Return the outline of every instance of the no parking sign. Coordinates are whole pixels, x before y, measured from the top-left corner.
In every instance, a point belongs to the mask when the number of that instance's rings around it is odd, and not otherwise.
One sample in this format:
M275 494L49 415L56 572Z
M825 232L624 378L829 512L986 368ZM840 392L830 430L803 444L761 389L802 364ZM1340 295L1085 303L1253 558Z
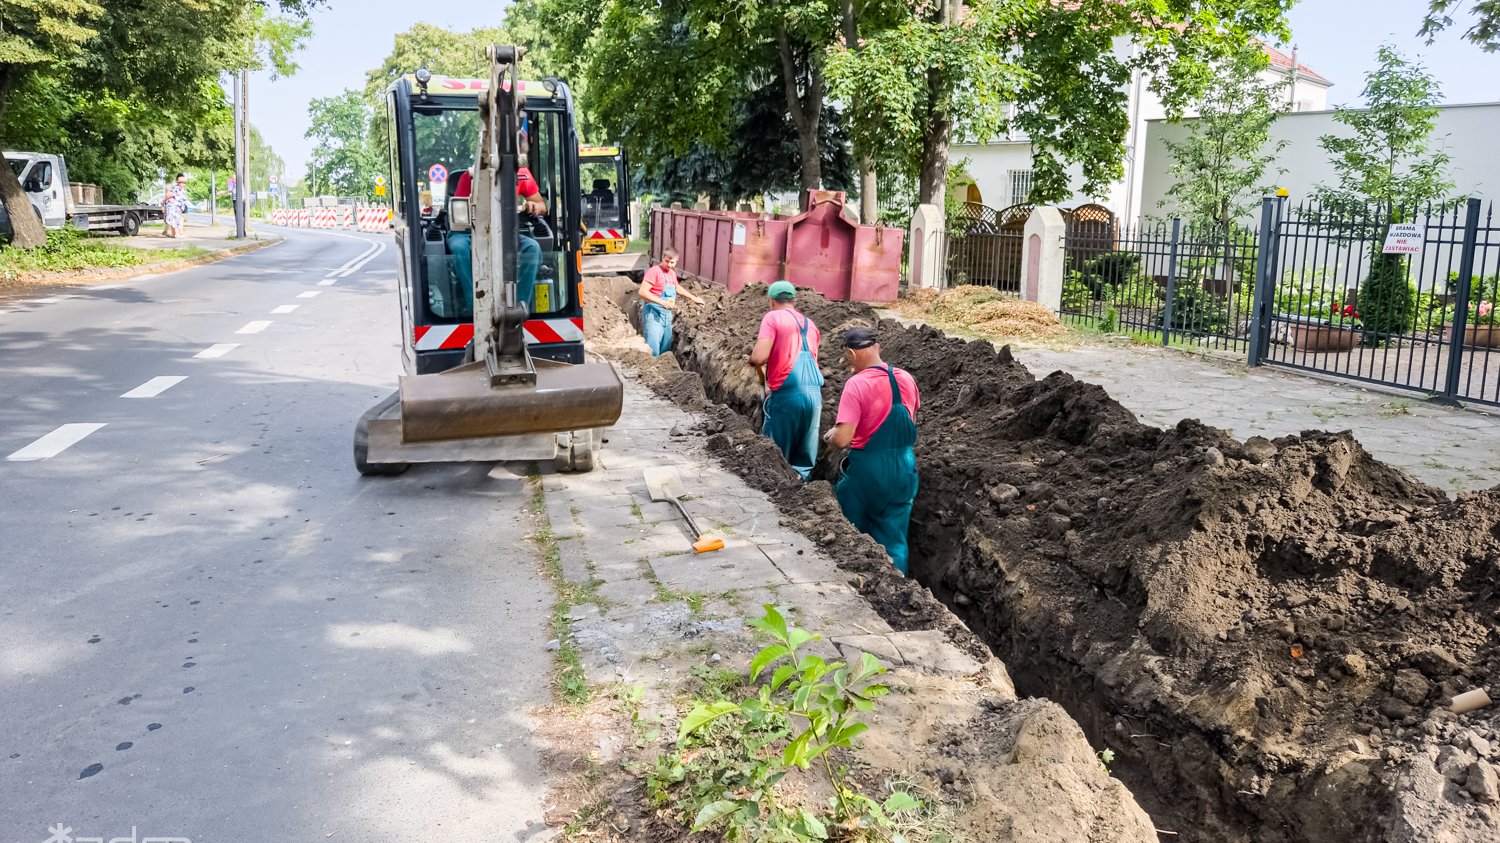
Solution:
M448 172L444 166L440 164L433 164L427 172L430 181L434 184L446 183Z

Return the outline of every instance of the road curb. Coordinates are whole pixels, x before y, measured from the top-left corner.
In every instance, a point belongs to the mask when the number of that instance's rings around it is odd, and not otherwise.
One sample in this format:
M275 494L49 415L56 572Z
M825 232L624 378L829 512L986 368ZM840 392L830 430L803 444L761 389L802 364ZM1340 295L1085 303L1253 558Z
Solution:
M144 264L138 266L92 270L77 270L46 274L25 279L16 279L0 282L0 288L57 285L76 285L87 286L95 283L128 280L147 274L160 275L209 264L262 249L283 241L283 236L273 235L265 239L233 246L191 258Z

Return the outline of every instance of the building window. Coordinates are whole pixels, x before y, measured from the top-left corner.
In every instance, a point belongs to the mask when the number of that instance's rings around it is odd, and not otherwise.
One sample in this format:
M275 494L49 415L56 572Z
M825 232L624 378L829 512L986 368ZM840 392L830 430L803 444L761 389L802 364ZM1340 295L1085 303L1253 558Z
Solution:
M1012 170L1007 173L1010 189L1010 204L1021 204L1028 201L1032 189L1033 179L1033 170Z

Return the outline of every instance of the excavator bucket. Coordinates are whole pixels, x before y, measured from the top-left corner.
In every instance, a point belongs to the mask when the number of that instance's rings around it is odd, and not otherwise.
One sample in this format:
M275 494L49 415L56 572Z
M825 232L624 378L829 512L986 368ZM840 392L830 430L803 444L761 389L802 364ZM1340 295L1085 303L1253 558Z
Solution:
M535 384L509 383L493 386L485 362L479 361L436 374L405 376L400 379L400 413L402 440L407 444L607 427L615 423L622 412L623 384L613 367L606 363L574 365L535 359Z

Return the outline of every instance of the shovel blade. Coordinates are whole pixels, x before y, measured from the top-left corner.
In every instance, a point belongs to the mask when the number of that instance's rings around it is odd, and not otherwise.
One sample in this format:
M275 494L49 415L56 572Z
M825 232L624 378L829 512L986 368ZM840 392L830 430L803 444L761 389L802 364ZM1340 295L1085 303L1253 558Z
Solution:
M666 501L676 497L681 497L683 490L682 480L676 467L672 466L645 468L644 477L648 492L653 501Z

